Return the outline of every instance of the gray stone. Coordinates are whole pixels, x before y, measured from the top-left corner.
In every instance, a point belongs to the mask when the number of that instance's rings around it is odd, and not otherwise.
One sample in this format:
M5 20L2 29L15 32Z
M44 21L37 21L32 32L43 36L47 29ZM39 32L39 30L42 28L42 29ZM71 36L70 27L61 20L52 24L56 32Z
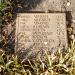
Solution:
M62 7L63 1L61 0L42 0L42 2L35 7L36 8L31 10L34 11L32 10L36 11L49 11L47 10L54 11L62 11Z
M75 9L74 10L75 2L74 0L30 0L32 1L29 0L25 1L27 0L23 0L20 2L22 6L19 6L19 12L22 11L26 11L26 10L28 11L32 11L36 12L37 11L41 11L46 12L44 11L49 11L49 10L54 12L57 11L61 12L64 11L74 11ZM28 6L29 3L29 6L32 6L30 7L28 7ZM69 5L68 6L68 4L69 4ZM26 8L26 9L25 10L25 8Z

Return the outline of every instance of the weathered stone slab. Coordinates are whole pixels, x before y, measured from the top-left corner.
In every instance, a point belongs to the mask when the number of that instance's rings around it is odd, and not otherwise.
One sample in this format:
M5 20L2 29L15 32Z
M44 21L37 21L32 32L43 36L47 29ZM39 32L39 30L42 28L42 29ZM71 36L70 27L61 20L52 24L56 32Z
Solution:
M20 13L17 15L16 24L16 47L17 51L28 50L28 51L30 50L34 52L32 53L40 51L46 51L44 50L49 51L53 51L59 49L57 48L61 48L62 49L67 47L67 35L66 26L66 22L65 13Z

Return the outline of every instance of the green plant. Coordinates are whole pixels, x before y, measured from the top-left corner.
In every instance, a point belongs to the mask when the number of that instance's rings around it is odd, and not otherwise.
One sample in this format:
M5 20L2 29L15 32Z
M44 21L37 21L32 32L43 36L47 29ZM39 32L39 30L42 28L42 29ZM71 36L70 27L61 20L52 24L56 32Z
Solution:
M3 50L2 53L0 56L0 71L1 75L27 75L25 70L24 69L23 65L18 62L17 56L11 55L13 56L5 54L5 52Z
M16 6L15 1L16 0L0 0L0 44L2 49L2 47L5 48L6 51L8 49L4 46L7 45L8 41L6 41L11 39L9 38L8 40L9 35L7 33L7 27L11 22L11 25L13 21L14 23L13 19L14 7ZM8 50L10 50L9 47Z
M37 61L33 61L33 63L31 63L28 59L29 65L27 65L33 69L31 70L29 69L32 75L75 75L75 46L73 42L71 45L71 48L69 48L64 52L59 52L62 50L59 49L56 53L49 55L46 51L45 53L45 57L46 59L44 61L40 58L37 59Z
M13 9L15 5L14 0L0 0L0 25L5 25L11 21L13 13Z
M21 62L19 64L18 59L16 55L10 55L6 54L6 52L1 49L0 50L0 73L3 75L75 75L75 47L74 43L72 43L70 48L69 48L64 52L60 52L60 48L56 53L51 54L51 55L46 52L45 53L45 60L43 60L39 57L38 59L32 60L27 59L27 61L23 62L25 63Z

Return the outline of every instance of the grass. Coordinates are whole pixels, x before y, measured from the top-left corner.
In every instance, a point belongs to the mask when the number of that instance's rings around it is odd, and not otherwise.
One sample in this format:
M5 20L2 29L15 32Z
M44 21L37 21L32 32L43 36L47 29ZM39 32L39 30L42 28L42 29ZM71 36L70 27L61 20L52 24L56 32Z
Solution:
M38 59L32 60L27 59L27 62L26 60L23 64L23 62L19 62L19 61L16 55L10 55L6 54L6 52L2 50L0 50L0 54L1 52L0 57L0 71L1 75L75 75L75 45L72 43L70 48L67 49L66 52L60 52L60 48L57 52L57 53L49 55L46 51L45 54L45 60L43 60L39 57Z
M60 48L56 53L50 54L49 55L46 51L45 54L45 60L42 60L41 57L38 58L34 60L27 59L25 62L19 61L19 57L18 59L17 55L13 54L8 54L4 48L1 48L0 51L0 75L75 75L75 46L74 42L72 42L70 47L66 50L63 51L65 52L60 52ZM16 7L14 1L15 0L0 0L0 29L2 25L3 26L9 23L9 21L11 21L13 13L13 8ZM70 35L72 33L72 29L69 28L68 30Z

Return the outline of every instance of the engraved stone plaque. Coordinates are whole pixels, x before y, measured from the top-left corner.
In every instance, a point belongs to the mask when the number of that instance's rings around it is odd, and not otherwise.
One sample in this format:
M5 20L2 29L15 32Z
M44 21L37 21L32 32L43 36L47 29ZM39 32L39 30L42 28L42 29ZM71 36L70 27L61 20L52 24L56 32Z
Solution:
M66 22L65 13L20 13L17 15L16 24L16 47L17 51L22 50L22 49L25 50L29 49L33 51L33 52L42 51L46 51L44 50L49 51L54 51L58 49L58 48L62 49L67 47L67 37Z

